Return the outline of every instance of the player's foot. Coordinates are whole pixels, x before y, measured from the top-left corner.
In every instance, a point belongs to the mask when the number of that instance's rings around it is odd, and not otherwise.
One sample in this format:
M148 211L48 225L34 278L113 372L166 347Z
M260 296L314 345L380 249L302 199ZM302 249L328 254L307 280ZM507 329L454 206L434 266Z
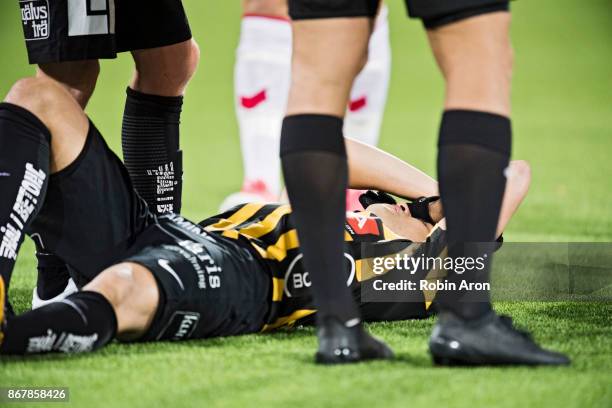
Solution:
M54 254L46 252L37 246L37 250L36 254L37 262L37 270L38 274L36 286L33 291L32 304L33 309L40 307L52 302L60 300L72 293L76 292L78 289L70 277L70 273L66 264L63 260Z
M393 358L393 352L385 343L369 334L363 327L360 321L353 325L344 324L334 317L327 317L318 322L317 332L319 343L319 348L315 358L316 362L320 364L334 364L353 363L361 361L377 359L389 359Z
M514 328L511 317L505 316L499 316L492 311L476 321L466 321L450 313L441 313L438 321L433 330L429 343L429 349L435 364L448 366L455 365L567 365L571 362L568 357L560 353L546 350L535 343L528 333Z
M0 347L2 344L4 336L5 316L6 293L6 290L3 277L0 275Z
M252 181L245 181L242 188L239 192L233 193L226 197L220 206L220 211L223 212L228 210L237 205L252 202L275 202L278 200L278 196L270 191L264 182L260 180L256 180Z
M32 309L36 309L51 303L61 300L74 293L78 291L77 287L73 280L70 278L65 288L62 292L55 296L49 299L41 299L38 294L38 289L36 288L33 289L32 304Z

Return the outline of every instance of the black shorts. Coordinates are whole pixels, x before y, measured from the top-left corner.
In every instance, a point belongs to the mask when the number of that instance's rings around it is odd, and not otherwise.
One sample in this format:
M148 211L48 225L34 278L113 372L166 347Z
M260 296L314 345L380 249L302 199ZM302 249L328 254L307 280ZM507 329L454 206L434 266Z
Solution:
M508 10L509 0L404 0L410 17L422 19L427 28L432 28L477 15L491 12ZM351 17L369 17L373 18L376 14L381 0L289 0L289 14L293 20L305 19Z
M105 269L121 260L131 250L137 235L155 220L145 202L134 191L128 172L121 161L110 149L95 126L90 122L89 132L83 149L75 161L64 169L50 176L48 186L43 205L27 232L44 249L55 254L67 264L75 281L79 287L87 283Z
M166 46L182 42L191 38L191 32L181 0L150 0L146 1L126 0L19 0L25 40L27 47L29 60L31 64L107 58L115 58L118 52Z
M86 142L76 160L64 169L50 176L43 205L26 233L45 249L55 254L67 264L77 286L82 287L106 269L121 262L130 261L140 263L152 271L158 283L162 297L156 318L144 339L186 339L249 333L261 330L266 321L272 299L270 295L272 280L266 268L252 255L252 249L240 242L209 234L200 227L175 214L159 217L152 215L146 204L134 190L125 166L110 149L91 121Z
M137 245L145 248L124 260L143 265L153 273L160 291L160 301L155 317L148 331L139 341L197 339L260 332L268 318L272 299L271 292L272 278L265 268L249 249L238 242L205 232L202 228L174 213L160 217L140 235Z

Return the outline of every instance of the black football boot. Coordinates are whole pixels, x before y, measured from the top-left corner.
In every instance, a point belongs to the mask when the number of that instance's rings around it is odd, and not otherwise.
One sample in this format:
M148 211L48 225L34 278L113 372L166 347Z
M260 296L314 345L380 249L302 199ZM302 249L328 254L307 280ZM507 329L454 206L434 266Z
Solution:
M339 364L354 363L367 360L384 359L390 359L394 356L392 351L385 343L369 334L358 319L354 319L344 324L334 317L325 317L318 322L317 331L319 343L319 348L315 358L317 364Z
M563 354L543 349L532 339L529 333L515 328L510 317L506 316L499 316L492 311L481 318L474 320L464 320L448 312L441 313L438 321L434 328L429 341L429 349L435 364L448 366L457 365L569 365L571 360Z

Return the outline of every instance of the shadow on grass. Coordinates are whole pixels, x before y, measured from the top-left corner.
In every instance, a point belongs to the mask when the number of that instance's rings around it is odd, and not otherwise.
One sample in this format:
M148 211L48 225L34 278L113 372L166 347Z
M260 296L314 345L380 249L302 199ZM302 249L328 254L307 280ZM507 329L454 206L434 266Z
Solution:
M19 356L1 356L0 362L4 364L19 364L25 362L72 362L90 358L144 355L156 356L190 350L246 350L250 353L260 353L265 349L275 354L281 351L298 363L312 364L316 343L313 327L299 327L292 329L285 329L270 333L223 337L175 342L121 343L116 341L104 348L93 353L67 355L63 354L54 354ZM590 303L574 302L576 303L546 303L530 304L527 314L553 320L559 320L569 323L579 322L608 332L612 329L612 304ZM393 360L384 362L384 364L402 364L415 368L429 369L434 368L428 353L403 351ZM397 322L376 324L382 329L390 330L397 329ZM419 324L419 329L428 331L432 321ZM424 343L428 337L423 336Z
M535 308L531 313L535 315L557 320L562 320L568 322L578 322L582 324L586 324L610 329L612 326L612 303L604 302L572 302L570 303L544 303Z
M293 342L297 339L312 338L314 331L309 329L295 329L263 334L259 333L236 336L220 337L205 339L197 339L185 341L132 342L124 342L114 341L102 349L91 353L70 354L56 353L23 355L25 356L11 355L0 356L0 362L5 363L38 362L62 362L74 361L94 357L129 355L145 354L149 355L171 353L182 350L205 349L260 345L270 346L270 342L279 343L288 343ZM285 347L279 345L273 347Z

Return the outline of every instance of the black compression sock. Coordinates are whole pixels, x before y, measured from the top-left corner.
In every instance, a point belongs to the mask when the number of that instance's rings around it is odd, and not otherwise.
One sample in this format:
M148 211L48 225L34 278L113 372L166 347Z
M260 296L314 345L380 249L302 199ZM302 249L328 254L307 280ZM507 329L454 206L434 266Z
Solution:
M182 178L183 171L182 160L182 153L179 149L179 126L183 97L168 97L144 94L128 88L122 128L122 144L124 161L136 190L147 203L151 211L157 214L173 212L179 213L181 208Z
M49 171L50 149L50 140L51 136L48 129L38 118L28 111L18 106L6 103L0 103L0 273L8 287L13 267L25 232L32 221L42 206L46 192Z
M472 282L489 282L489 271L493 245L464 243L486 243L495 241L495 235L506 182L504 172L508 165L511 147L511 124L508 118L490 113L462 110L451 110L444 113L440 131L438 161L438 172L442 201L448 230L449 256L455 260L464 257L485 257L484 269L478 272L467 271L460 275L450 272L449 280L457 283L461 280ZM461 294L455 291L439 292L437 299L440 310L453 312L465 319L476 319L491 310L488 292L469 292Z
M346 283L344 250L345 196L348 179L347 161L342 131L343 122L341 118L331 116L306 114L286 117L283 122L281 137L281 149L282 167L288 194L292 207L292 217L297 229L305 265L311 277L314 301L320 318L330 315L335 316L344 322L359 316L358 310Z
M92 351L105 345L113 339L116 333L117 327L116 315L112 306L104 296L96 292L83 291L71 295L64 299L25 313L21 315L8 318L4 330L5 337L0 347L0 354L26 354L48 352L62 352L71 353Z

